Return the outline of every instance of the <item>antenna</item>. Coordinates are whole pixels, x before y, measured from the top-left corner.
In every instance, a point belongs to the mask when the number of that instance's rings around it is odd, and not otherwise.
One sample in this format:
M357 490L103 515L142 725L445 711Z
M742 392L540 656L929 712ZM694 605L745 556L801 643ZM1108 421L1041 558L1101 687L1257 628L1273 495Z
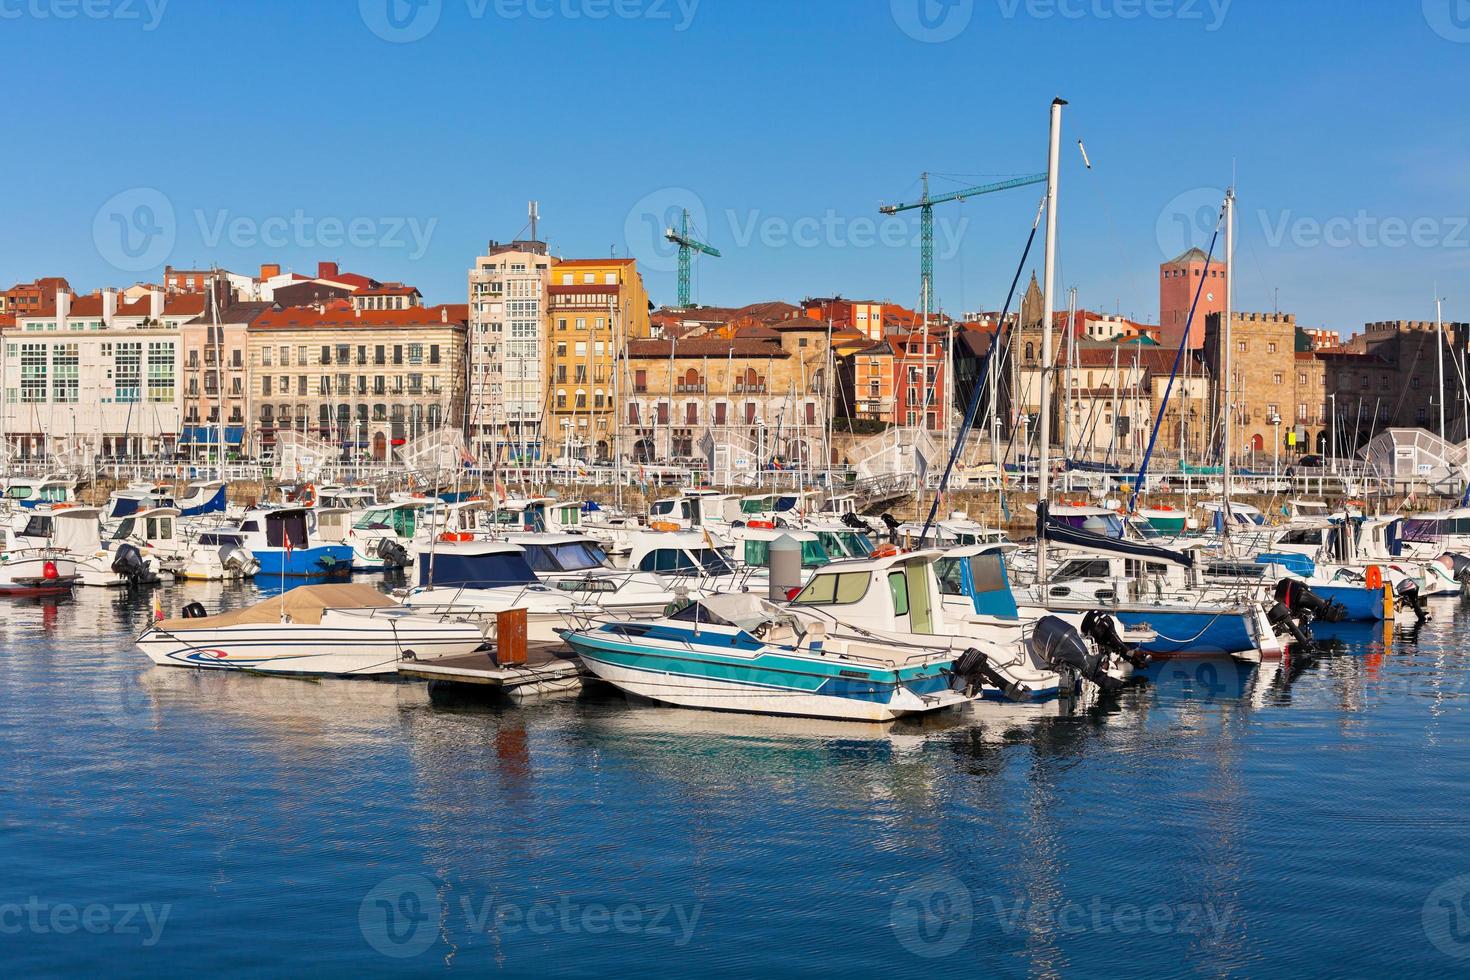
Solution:
M529 204L528 210L529 214L532 241L537 241L537 226L539 218L539 202L532 200Z

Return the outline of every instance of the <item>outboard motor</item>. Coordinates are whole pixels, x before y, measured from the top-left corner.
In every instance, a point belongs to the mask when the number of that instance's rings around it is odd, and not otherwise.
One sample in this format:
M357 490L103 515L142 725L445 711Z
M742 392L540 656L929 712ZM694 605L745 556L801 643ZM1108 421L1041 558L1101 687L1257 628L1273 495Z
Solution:
M888 539L890 544L898 544L898 530L901 525L890 513L885 512L880 515L880 519L886 527L888 531Z
M183 618L190 619L205 618L208 614L207 609L200 602L194 601L184 606L181 612Z
M388 538L380 538L376 546L376 555L383 560L386 565L401 568L406 567L409 563L409 555L405 547L398 541Z
M142 580L147 573L147 565L140 550L134 545L127 543L121 543L118 548L110 567L113 572L122 576L131 584L136 584Z
M1091 651L1077 630L1058 617L1047 615L1037 622L1026 642L1034 656L1058 670L1069 669L1081 677L1094 683L1103 691L1116 691L1124 685L1122 681L1106 673L1106 656Z
M1404 577L1394 588L1396 606L1400 609L1407 608L1412 609L1419 623L1427 621L1429 617L1425 601L1420 594L1418 586L1413 580Z
M1294 616L1300 617L1305 613L1312 618L1331 623L1341 622L1347 618L1346 607L1334 600L1324 600L1309 590L1305 584L1298 580L1287 578L1279 581L1274 590L1275 599L1286 606Z
M1454 553L1447 553L1441 557L1450 559L1453 576L1463 586L1470 586L1470 556Z
M1124 642L1118 632L1115 621L1111 615L1098 610L1092 610L1085 615L1081 627L1082 634L1092 640L1100 651L1107 655L1127 662L1136 668L1142 669L1149 663L1151 657Z
M1025 702L1031 700L1031 693L1025 686L1011 681L992 667L987 654L979 648L968 648L955 662L951 669L951 689L973 697L979 694L986 683L1001 691L1012 701Z
M1311 652L1314 648L1314 641L1308 624L1297 619L1285 603L1278 601L1273 603L1267 611L1267 620L1277 635L1290 635L1298 649L1303 652ZM1303 613L1303 619L1310 620L1310 613Z
M851 512L846 512L841 515L841 523L850 528L867 533L873 533L874 528L868 521L856 514Z
M250 552L242 548L232 546L228 546L221 550L220 560L223 567L237 573L243 577L253 576L259 569L259 563Z

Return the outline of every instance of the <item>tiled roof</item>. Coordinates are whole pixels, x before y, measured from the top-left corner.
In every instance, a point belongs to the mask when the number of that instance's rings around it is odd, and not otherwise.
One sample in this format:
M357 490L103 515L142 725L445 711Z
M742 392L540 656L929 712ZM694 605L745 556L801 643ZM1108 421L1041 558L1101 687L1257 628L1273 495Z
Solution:
M631 359L670 357L673 347L672 357L753 357L786 358L792 356L777 344L764 340L738 337L732 340L725 340L701 337L676 340L636 340L628 343L626 354Z
M440 325L462 325L468 317L467 304L456 304L400 310L366 310L358 312L336 308L292 307L265 311L249 326L253 329L347 328L380 327L416 327Z

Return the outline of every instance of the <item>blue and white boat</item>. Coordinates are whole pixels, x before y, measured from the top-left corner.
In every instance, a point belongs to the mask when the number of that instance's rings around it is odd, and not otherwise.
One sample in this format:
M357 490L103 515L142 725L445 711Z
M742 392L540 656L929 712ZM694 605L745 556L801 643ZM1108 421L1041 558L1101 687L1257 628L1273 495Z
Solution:
M317 543L314 539L315 521L311 510L300 507L272 509L256 508L247 511L239 527L245 546L258 563L257 578L293 577L346 578L351 572L353 551L350 545Z
M215 480L195 480L186 484L182 492L175 496L174 505L180 512L182 518L192 518L214 513L224 513L227 508L227 486L224 482Z
M948 631L933 572L934 550L831 563L821 568L790 604L771 603L752 593L714 595L699 599L672 615L645 622L604 621L563 635L590 673L628 693L675 706L872 722L952 708L973 699L967 684L955 682L955 663L966 651Z

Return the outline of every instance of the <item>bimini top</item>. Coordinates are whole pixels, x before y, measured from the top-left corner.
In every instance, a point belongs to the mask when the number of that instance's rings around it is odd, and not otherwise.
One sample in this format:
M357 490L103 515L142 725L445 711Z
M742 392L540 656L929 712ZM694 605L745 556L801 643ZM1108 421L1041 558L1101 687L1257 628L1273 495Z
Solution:
M360 584L301 585L277 597L269 598L247 607L207 617L168 619L158 623L155 628L165 631L213 629L243 625L281 623L283 610L291 623L313 625L320 624L324 611L334 609L402 608L398 603L371 586Z

